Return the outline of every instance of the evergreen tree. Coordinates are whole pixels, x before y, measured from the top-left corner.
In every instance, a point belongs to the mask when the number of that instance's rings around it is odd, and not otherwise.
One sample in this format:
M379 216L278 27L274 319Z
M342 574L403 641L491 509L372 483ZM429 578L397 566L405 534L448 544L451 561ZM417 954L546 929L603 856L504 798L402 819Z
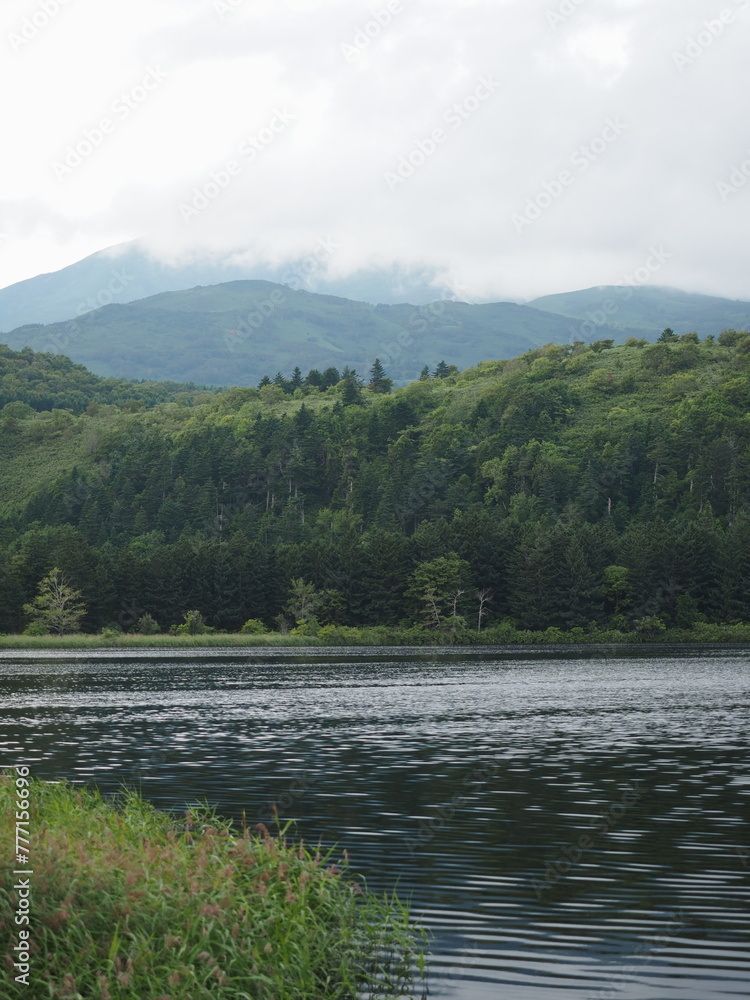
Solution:
M322 387L326 389L330 388L338 384L341 379L341 375L336 367L330 366L322 373Z
M342 376L343 390L341 399L344 406L355 405L360 403L362 399L361 394L361 384L358 378L355 370L350 370L346 369Z
M376 393L387 394L391 392L393 381L386 376L385 370L379 358L376 358L370 371L370 380L368 384L369 390Z

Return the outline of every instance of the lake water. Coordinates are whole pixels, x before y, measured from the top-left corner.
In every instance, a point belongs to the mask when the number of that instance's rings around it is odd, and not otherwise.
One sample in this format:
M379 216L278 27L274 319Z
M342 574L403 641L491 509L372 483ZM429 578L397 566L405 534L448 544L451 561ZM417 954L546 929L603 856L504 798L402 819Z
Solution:
M0 764L29 763L37 776L98 783L108 793L125 781L137 784L154 805L176 808L204 799L229 816L268 821L274 803L282 819L293 818L305 839L339 844L373 889L393 888L412 901L413 912L431 931L430 994L455 1000L709 1000L750 995L750 650L694 648L578 648L457 651L375 649L115 651L52 653L0 652Z

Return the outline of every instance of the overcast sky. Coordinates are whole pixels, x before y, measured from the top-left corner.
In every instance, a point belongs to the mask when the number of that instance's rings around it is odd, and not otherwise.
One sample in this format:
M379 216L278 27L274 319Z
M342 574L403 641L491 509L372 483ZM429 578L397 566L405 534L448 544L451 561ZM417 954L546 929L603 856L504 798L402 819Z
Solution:
M0 287L65 265L112 244L139 237L164 260L244 254L247 260L280 263L318 251L333 275L394 263L410 268L432 268L466 300L522 298L602 284L618 284L637 271L642 281L749 300L748 239L750 228L750 0L334 0L4 0L0 6L2 165L0 169Z

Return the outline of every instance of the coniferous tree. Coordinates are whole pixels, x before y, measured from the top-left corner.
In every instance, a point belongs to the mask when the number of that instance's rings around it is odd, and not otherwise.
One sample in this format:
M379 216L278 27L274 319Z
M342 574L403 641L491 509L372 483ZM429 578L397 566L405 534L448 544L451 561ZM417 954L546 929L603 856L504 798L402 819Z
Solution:
M326 368L322 374L322 387L326 389L336 386L341 379L341 375L335 367L331 366Z
M383 366L379 358L376 358L370 370L370 380L368 384L370 391L377 393L386 394L390 393L393 385L393 380L387 377Z

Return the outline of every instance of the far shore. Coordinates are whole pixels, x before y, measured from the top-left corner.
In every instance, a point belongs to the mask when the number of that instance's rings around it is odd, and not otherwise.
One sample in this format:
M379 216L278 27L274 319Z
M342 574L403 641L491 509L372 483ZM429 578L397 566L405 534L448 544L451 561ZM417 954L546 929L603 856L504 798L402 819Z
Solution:
M482 633L472 632L459 637L413 629L361 628L338 627L323 629L323 635L284 633L249 634L219 633L184 635L159 634L155 635L126 634L112 635L88 634L70 634L58 636L0 635L0 650L66 650L111 649L249 648L352 647L361 646L445 648L449 646L457 650L495 646L536 645L623 645L726 644L737 645L750 644L750 624L713 625L703 623L689 630L673 628L654 633L575 629L567 631L552 628L541 631L522 630L503 626L488 629Z

